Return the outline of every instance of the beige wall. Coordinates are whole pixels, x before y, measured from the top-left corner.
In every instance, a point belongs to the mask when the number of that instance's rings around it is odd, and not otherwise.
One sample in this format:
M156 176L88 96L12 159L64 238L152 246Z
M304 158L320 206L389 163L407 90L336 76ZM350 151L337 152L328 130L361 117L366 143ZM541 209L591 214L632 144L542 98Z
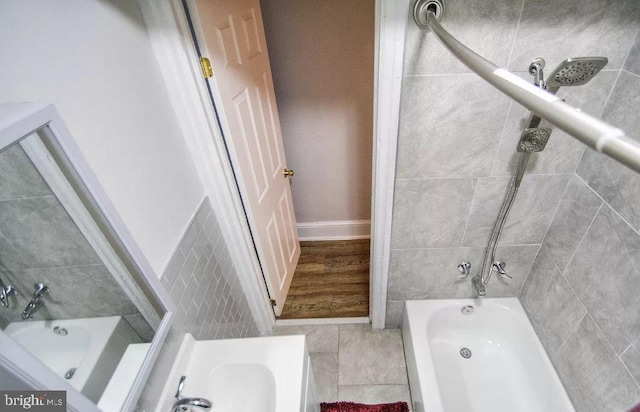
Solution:
M292 186L297 223L363 220L370 220L374 36L374 0L332 0L324 1L262 0L261 4L288 166L296 171Z

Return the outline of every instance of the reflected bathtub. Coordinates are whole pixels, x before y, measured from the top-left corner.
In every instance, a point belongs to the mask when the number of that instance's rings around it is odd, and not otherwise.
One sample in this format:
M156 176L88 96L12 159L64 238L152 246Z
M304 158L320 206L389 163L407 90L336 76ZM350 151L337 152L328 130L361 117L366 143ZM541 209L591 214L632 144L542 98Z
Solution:
M407 301L402 325L406 359L415 412L519 412L575 411L520 303L516 298Z
M94 402L98 402L121 358L129 344L141 342L139 337L122 317L118 316L40 321L11 322L3 331L61 377Z

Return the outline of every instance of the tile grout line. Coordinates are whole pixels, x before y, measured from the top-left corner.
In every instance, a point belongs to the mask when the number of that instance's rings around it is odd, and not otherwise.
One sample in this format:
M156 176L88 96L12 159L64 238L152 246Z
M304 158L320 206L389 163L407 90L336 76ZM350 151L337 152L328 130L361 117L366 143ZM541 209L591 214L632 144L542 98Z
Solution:
M502 129L494 155L491 163L492 165L490 173L490 176L496 176L495 172L497 165L497 159L500 152L500 149L505 138L506 133L509 119L514 103L514 102L511 98L506 112Z
M610 91L609 92L606 99L602 109L600 113L600 117L601 119L604 114L605 110L611 100L611 98L615 89L618 84L623 68L619 69Z
M624 69L621 70L625 72L626 72L626 73L635 77L636 77L640 78L640 74L637 74L628 70Z
M544 244L544 240L545 240L548 234L558 212L559 207L565 197L567 193L568 188L571 182L571 178L570 176L566 183L562 193L553 213L549 224L541 241L541 245Z
M479 183L479 179L475 178L474 188L472 198L471 196L471 201L469 205L469 210L466 217L464 229L459 243L460 247L461 247L464 242L472 211L473 201L475 197L476 193Z
M515 48L516 41L518 36L519 29L521 24L526 0L522 0L522 7L521 5L518 21L514 35L512 44L510 52L508 57L507 64L507 70L510 66L511 62Z
M635 232L639 237L640 235L640 230L637 229L628 221L606 200L594 189L578 175L576 173L576 175L581 182L586 186L605 204L626 224L628 225L631 230Z
M433 247L427 247L405 248L399 248L391 249L394 251L429 250L441 250L464 249L474 249L487 248L483 245L481 246L475 245L471 246L455 246ZM525 243L523 244L512 244L500 245L500 247L508 248L513 247L519 247L540 246L542 243Z
M571 283L567 280L564 271L560 271L561 275L565 280L574 295L580 302L585 309L585 313L572 332L567 337L561 346L556 350L556 354L562 348L568 339L577 329L580 323L584 320L585 316L589 316L598 329L613 352L618 359L623 365L631 377L638 387L640 386L628 369L624 362L613 346L609 338L601 328L597 321L595 321L581 297L577 294ZM583 242L593 223L600 212L605 202L603 201L586 231L576 248L565 270L569 267L575 256L575 254ZM559 269L553 259L551 259L552 262L559 271Z
M601 203L600 207L599 207L591 221L574 250L566 265L565 269L560 272L573 290L573 288L564 275L564 272L568 269L576 254L578 249L579 249L593 224L595 220L599 214L602 209L604 203ZM551 261L555 264L554 260ZM585 308L586 310L586 305Z
M520 298L525 285L529 277L532 270L533 266L539 255L545 240L557 214L559 207L563 200L567 192L571 179L570 177L566 183L561 196L555 208L551 218L549 224L541 241L540 246L526 276L518 293L518 298Z
M488 179L509 178L512 176L512 172L511 174L488 175L474 176L439 176L433 177L399 177L395 180L427 180L468 179ZM555 173L526 173L527 177L554 176L571 175L575 174L572 170L571 172Z
M622 358L622 356L626 351L628 348L621 354L617 356L620 361L631 378L638 388L640 388L640 383L631 372L628 367L627 365Z
M585 311L585 313L580 320L576 324L576 325L570 334L568 334L564 341L556 351L557 354L572 334L576 331L581 322L584 320L585 316L590 316L590 313L587 307L581 298L576 292L572 285L565 276L564 271L559 268L553 258L551 258L551 261L569 287L571 291L581 304ZM582 244L589 231L600 212L604 203L601 203L585 232L576 246L565 268L565 272L569 268L578 250ZM598 324L594 320L594 323Z
M582 321L586 318L585 317L589 315L589 314L585 307L585 312L578 322L576 322L576 324L571 331L563 341L562 343L554 353L554 355L557 355L564 346L569 339L577 330Z
M542 248L542 244L541 242L535 256L530 265L526 275L524 279L516 297L519 301L523 290L533 268L533 266L539 255Z
M608 337L601 328L597 321L595 320L587 310L587 313L604 338L608 345L615 355L615 356L620 362L624 367L629 375L637 386L640 386L627 367L627 366L615 349L611 343Z
M622 70L624 70L625 65L631 54L631 52L634 48L636 40L637 40L640 35L640 28L633 37L629 47L625 55L625 57L620 68Z
M501 134L496 151L494 155L492 168L491 172L491 176L495 176L494 172L496 168L496 161L498 157L502 143L505 138L507 128L507 124L515 101L512 99L510 99L509 107L506 113L505 119ZM506 66L508 71L510 65L516 42L522 18L526 0L522 0L522 6L521 6L517 24L516 29L513 36L513 39Z

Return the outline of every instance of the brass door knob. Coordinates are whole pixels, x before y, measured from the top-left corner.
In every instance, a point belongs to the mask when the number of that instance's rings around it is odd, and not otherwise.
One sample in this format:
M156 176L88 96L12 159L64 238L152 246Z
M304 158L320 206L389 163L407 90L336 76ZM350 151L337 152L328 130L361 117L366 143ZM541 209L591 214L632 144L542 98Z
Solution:
M294 176L294 171L289 169L284 168L284 173L283 173L285 178Z

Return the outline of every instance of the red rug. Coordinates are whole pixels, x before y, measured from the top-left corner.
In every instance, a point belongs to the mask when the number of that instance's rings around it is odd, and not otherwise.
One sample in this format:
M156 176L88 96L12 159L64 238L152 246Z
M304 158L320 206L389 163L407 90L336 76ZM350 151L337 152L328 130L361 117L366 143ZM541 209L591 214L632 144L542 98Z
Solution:
M339 402L335 403L321 403L321 412L409 412L409 408L406 402L401 402L384 404L370 405L348 402Z

